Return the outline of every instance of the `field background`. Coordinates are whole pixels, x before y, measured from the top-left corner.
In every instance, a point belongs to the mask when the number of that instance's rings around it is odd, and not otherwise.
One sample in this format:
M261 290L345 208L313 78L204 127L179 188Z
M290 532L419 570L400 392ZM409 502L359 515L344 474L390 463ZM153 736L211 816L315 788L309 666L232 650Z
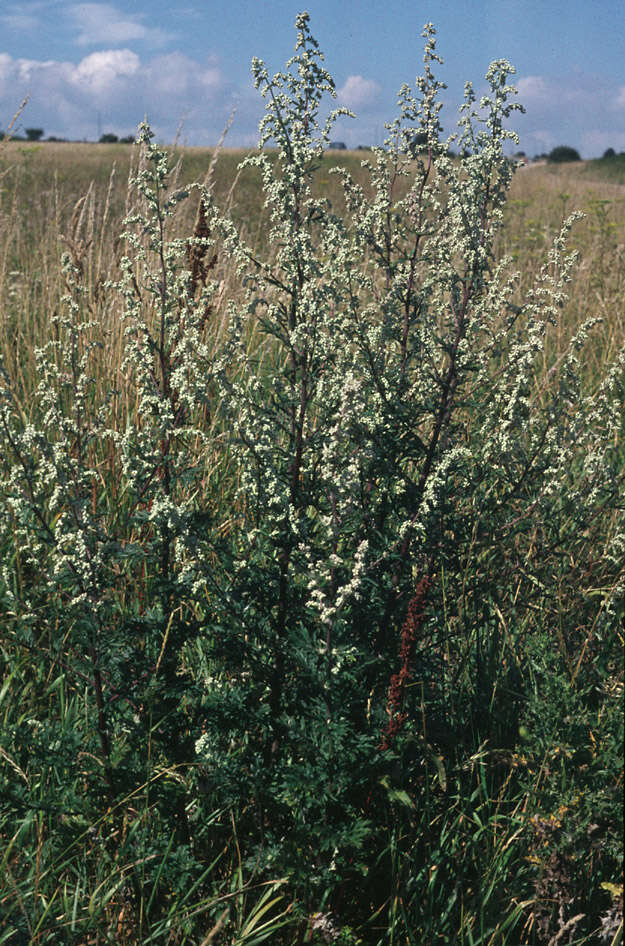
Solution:
M59 303L65 287L60 265L61 254L67 249L81 259L96 308L102 283L117 276L123 216L129 211L127 181L138 160L134 146L57 143L28 144L9 142L0 145L0 346L5 355L20 349L19 365L14 366L26 388L33 378L32 349L47 340L48 315ZM554 342L557 346L591 313L605 319L595 350L598 361L613 354L623 337L625 274L625 157L614 158L561 165L531 165L516 172L506 210L506 225L500 241L500 254L510 254L520 274L519 297L531 285L561 224L574 209L586 214L575 226L571 244L581 255L560 329L562 337ZM259 174L248 168L238 176L237 166L247 152L223 148L213 169L214 193L220 205L229 208L244 237L262 252L266 249L267 220L264 216ZM179 179L182 184L205 179L215 152L208 149L181 148L171 152L174 163L180 161ZM364 186L367 178L361 169L362 152L328 152L326 164L346 167ZM327 196L338 210L344 205L339 180L322 167L317 175L318 194ZM195 205L188 205L187 234L192 232ZM223 299L228 297L229 273L219 273L224 288Z

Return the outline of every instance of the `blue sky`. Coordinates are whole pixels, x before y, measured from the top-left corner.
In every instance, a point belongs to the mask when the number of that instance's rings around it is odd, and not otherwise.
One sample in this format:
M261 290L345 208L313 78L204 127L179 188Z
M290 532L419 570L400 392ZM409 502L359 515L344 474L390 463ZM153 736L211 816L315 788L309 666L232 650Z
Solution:
M625 0L421 0L209 0L146 0L78 3L65 0L0 0L0 126L5 129L25 93L30 93L29 104L20 119L21 127L43 127L46 135L95 140L101 132L131 134L146 113L160 141L172 141L182 121L181 141L191 145L214 145L234 106L237 110L226 144L233 146L254 146L263 105L251 83L250 62L254 55L264 59L271 73L279 70L293 52L295 14L306 8L311 16L311 28L323 51L338 91L338 101L358 113L355 120L342 120L333 136L351 145L382 143L385 122L395 116L397 91L404 82L412 84L422 68L422 27L432 21L438 31L438 51L445 61L438 74L447 84L443 122L448 133L453 130L465 80L471 80L478 94L484 87L483 77L492 59L507 58L517 69L515 81L528 114L513 116L523 149L531 156L563 143L576 147L584 158L600 155L608 146L625 152Z

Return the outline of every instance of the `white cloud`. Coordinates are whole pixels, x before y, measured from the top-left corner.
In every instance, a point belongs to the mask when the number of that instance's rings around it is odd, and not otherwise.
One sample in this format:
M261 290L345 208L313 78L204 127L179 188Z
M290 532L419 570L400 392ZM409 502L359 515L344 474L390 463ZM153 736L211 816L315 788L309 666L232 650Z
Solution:
M3 11L0 15L0 24L4 25L7 29L17 32L31 32L39 28L41 23L39 13L43 12L50 4L50 0L27 0L27 2L17 3L2 3Z
M602 78L579 71L566 75L532 75L519 78L516 84L519 94L518 99L526 108L526 115L518 117L515 124L521 138L521 146L529 153L547 152L557 145L568 145L574 147L586 158L601 155L606 147L621 148L622 135L615 127L615 109L625 107L625 86L618 87Z
M30 92L30 101L21 119L21 125L44 127L46 136L94 139L98 130L126 134L134 133L139 122L147 115L157 135L163 140L173 140L181 117L186 116L184 134L197 143L213 144L219 137L233 104L234 90L225 83L217 62L210 59L201 62L178 52L143 60L136 52L126 48L101 50L89 54L78 63L14 59L6 53L0 53L0 127L6 127L17 106L26 93Z
M546 99L550 93L546 80L541 76L528 76L520 78L515 84L519 93L519 100L525 103L529 103L533 101L542 101Z
M222 83L222 77L218 67L209 61L207 65L201 65L194 60L179 52L168 53L154 58L145 69L146 77L155 92L160 92L165 96L187 95L199 87L208 90L218 90Z
M73 81L78 84L83 84L94 89L106 89L117 81L136 75L140 68L140 60L137 54L128 49L97 51L84 58L74 70Z
M340 102L348 107L353 109L366 108L374 104L380 93L380 87L378 83L373 80L365 78L359 75L353 75L348 77L345 83L341 88L337 90L337 95Z
M157 27L146 26L143 21L145 18L143 14L126 15L110 3L82 3L70 5L68 13L78 31L77 43L84 46L108 44L112 45L123 44L135 41L141 41L157 47L165 44L170 37L166 32Z

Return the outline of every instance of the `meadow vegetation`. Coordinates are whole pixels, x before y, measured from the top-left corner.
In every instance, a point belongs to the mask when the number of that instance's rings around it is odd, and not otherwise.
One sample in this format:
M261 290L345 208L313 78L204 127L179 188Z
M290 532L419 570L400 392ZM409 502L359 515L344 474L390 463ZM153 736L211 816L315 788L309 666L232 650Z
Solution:
M255 83L268 102L257 152L159 148L144 124L135 146L0 143L0 943L23 944L381 944L607 944L622 942L622 650L624 626L625 178L619 159L517 169L504 154L517 106L506 61L494 62L481 103L468 87L451 156L442 137L434 30L426 27L424 69L414 93L404 86L385 149L324 154L337 113L322 121L321 107L334 88L303 14L294 57L278 77L254 60ZM414 159L409 148L416 134L428 143Z

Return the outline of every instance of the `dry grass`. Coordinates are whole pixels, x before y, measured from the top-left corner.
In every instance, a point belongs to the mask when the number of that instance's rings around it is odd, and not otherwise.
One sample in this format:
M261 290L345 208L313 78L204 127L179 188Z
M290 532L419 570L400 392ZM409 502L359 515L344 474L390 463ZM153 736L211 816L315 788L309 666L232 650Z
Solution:
M596 330L592 357L585 367L595 375L601 362L612 359L625 338L625 185L599 179L600 169L587 170L586 163L555 166L538 166L520 170L514 178L506 211L506 227L499 241L499 252L510 254L519 273L518 294L520 303L527 289L534 284L551 242L565 219L574 211L580 211L586 216L574 224L569 245L579 253L579 262L569 287L569 300L563 311L561 320L554 333L554 357L563 350L567 340L586 319L595 316L603 320Z
M54 143L30 144L9 141L0 145L0 350L8 370L26 396L36 380L34 349L48 341L51 314L59 307L65 288L60 258L67 250L84 273L87 306L106 331L108 367L122 364L119 302L103 289L107 280L115 280L123 248L119 239L123 218L129 207L128 180L139 158L135 146ZM570 287L570 298L554 336L555 358L577 326L592 314L602 317L603 323L596 331L594 361L585 366L594 373L600 362L613 356L625 336L625 184L600 179L601 162L586 162L571 165L530 167L516 173L506 213L506 227L500 238L498 252L511 255L518 273L518 301L534 281L562 221L575 209L587 215L575 225L571 243L580 253L580 263ZM219 204L231 203L232 218L252 245L265 244L268 224L262 206L259 174L246 168L232 188L244 150L222 149L214 166L213 191ZM317 173L317 189L340 210L342 203L339 179L327 171L334 163L346 166L363 185L366 178L361 168L362 152L333 152ZM215 153L212 149L186 148L175 151L180 157L179 179L182 184L205 178ZM227 263L219 257L213 275L221 285L223 301L234 291ZM190 235L193 231L197 204L192 200L179 224Z

